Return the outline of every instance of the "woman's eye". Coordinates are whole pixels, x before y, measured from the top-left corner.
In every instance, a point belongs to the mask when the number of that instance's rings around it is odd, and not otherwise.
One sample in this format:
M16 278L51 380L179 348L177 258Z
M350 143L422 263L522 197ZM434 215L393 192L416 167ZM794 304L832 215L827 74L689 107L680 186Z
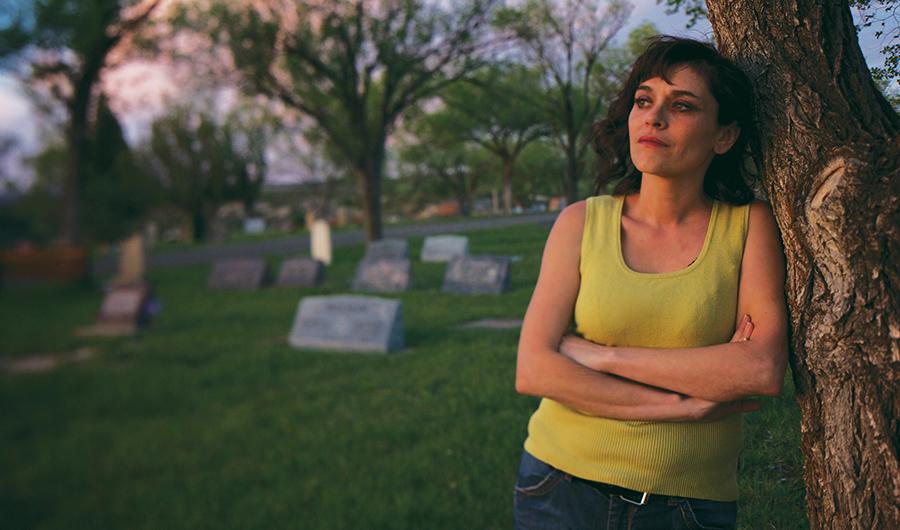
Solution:
M635 104L638 108L642 108L645 106L650 103L649 99L644 97L640 97L635 99Z
M683 111L688 111L693 109L693 106L689 104L682 102L676 102L672 105L676 110Z

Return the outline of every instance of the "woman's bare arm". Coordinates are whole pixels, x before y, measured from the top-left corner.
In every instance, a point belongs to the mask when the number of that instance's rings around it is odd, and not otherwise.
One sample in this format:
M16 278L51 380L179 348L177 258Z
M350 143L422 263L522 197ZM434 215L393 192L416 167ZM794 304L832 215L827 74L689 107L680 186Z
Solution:
M586 414L624 420L685 421L714 418L726 414L756 410L757 404L747 399L722 405L680 394L593 370L559 353L560 340L570 324L580 283L579 262L586 203L580 202L567 207L559 216L550 233L545 248L539 277L524 319L518 350L516 389L520 393L551 398Z
M750 226L743 257L738 300L738 315L752 315L753 332L749 340L697 348L661 349L602 346L573 336L566 337L560 346L560 351L592 369L707 400L723 402L758 395L776 395L780 393L787 361L787 316L783 288L785 276L783 255L776 225L770 209L762 202L752 204L750 215ZM736 327L741 328L745 321L739 320Z

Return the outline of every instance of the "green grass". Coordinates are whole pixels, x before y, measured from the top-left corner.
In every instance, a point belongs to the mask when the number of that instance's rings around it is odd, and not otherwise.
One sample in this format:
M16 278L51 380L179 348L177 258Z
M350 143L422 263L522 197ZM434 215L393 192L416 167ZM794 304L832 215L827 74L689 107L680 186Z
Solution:
M149 278L163 304L163 311L150 330L132 339L74 339L71 331L94 320L101 296L88 286L0 293L0 356L18 356L92 346L100 352L95 359L39 374L0 375L0 528L23 528L303 528L468 529L511 528L512 485L528 419L538 400L517 395L513 388L517 331L458 330L457 324L486 317L521 318L531 294L547 229L533 225L470 234L471 252L523 255L512 267L512 291L502 296L459 296L440 293L444 265L413 262L414 290L393 297L402 299L408 349L388 356L297 352L287 346L286 337L298 303L303 295L346 292L362 246L338 248L323 287L304 290L267 288L257 292L207 291L208 266L154 271ZM745 450L741 465L741 528L805 528L799 446L799 414L789 387L781 398L767 400L763 412L745 416ZM423 241L412 239L410 253L417 257Z

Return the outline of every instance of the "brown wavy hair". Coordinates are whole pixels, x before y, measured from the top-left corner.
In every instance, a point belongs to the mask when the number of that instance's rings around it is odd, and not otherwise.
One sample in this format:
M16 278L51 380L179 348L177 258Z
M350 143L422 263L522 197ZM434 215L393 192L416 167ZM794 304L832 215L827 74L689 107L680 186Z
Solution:
M688 66L707 81L710 91L719 104L718 121L720 125L735 123L740 127L739 137L728 152L714 157L704 177L703 190L709 197L734 204L746 204L753 200L754 194L748 183L755 179L759 143L755 123L754 95L752 84L746 74L709 44L690 39L661 35L649 39L647 48L636 60L622 89L609 107L606 118L593 125L592 143L597 156L598 170L594 193L600 195L612 187L611 194L620 195L639 191L641 184L641 172L636 169L630 158L628 120L637 87L645 80L658 77L670 82L669 76L675 67Z

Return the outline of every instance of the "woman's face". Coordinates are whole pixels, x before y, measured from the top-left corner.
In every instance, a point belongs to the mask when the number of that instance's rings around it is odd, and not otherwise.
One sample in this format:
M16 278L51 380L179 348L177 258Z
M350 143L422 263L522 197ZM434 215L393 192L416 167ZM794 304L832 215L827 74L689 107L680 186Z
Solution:
M637 169L643 173L669 178L699 178L701 182L714 155L726 153L738 137L739 129L736 124L722 126L718 125L718 103L709 90L706 80L688 66L675 66L670 75L671 85L659 76L643 81L636 90L628 122L631 159Z

